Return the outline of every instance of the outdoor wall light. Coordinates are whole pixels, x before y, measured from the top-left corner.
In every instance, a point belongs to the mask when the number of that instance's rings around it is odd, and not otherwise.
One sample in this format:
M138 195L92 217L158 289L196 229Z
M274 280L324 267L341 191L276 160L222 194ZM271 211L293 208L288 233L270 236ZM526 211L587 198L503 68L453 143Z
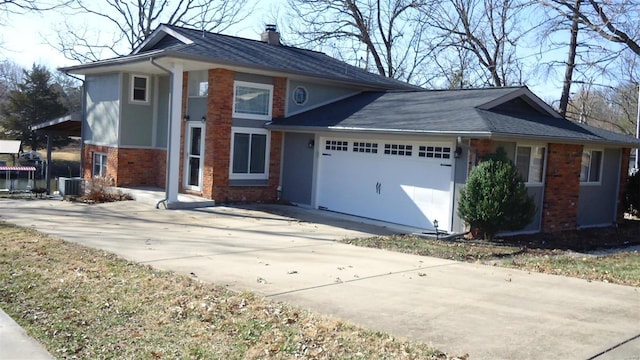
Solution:
M459 158L461 156L462 152L462 148L463 147L457 146L454 152L454 158Z
M311 140L309 140L308 144L308 148L311 149L313 149L315 144L315 142L312 138Z
M201 122L204 123L206 120L206 116L203 115L201 118Z
M188 115L184 115L183 119L184 121L188 121L190 120L190 116L187 114Z

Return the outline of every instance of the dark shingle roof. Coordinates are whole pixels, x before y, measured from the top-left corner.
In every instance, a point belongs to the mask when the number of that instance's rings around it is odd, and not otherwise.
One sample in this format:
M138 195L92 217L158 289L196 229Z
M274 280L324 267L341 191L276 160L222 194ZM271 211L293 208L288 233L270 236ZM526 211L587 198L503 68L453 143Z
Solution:
M265 42L191 29L166 24L160 26L141 46L129 55L61 69L70 72L132 62L148 61L150 57L157 58L165 56L188 59L228 66L305 76L351 84L357 87L366 87L377 90L415 90L421 88L404 82L378 75L350 65L319 52L282 45L271 45Z
M165 48L179 53L232 64L249 66L295 73L344 81L350 81L363 83L389 89L416 89L417 87L403 82L381 76L350 65L319 52L283 45L271 45L265 42L226 35L212 33L169 25L164 25L190 39L194 43L176 45Z
M640 145L640 141L630 137L552 116L528 107L526 111L505 112L499 104L489 109L483 109L486 104L501 98L507 98L514 92L520 93L523 88L489 88L466 90L367 92L318 108L286 118L275 119L267 126L273 129L297 129L319 130L323 129L340 130L425 133L455 135L473 135L555 139L567 141L611 143L631 145Z

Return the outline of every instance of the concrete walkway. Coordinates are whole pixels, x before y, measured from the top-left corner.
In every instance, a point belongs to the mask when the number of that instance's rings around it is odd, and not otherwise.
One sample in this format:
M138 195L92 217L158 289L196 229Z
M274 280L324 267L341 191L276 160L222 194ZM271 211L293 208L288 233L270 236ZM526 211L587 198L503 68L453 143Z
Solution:
M470 354L472 359L637 359L640 353L640 289L637 288L458 262L344 245L332 241L339 238L389 233L389 229L315 211L279 206L264 206L256 210L219 207L194 210L157 210L148 204L137 202L124 202L91 206L51 200L0 200L0 219L61 237L67 240L113 252L131 260L188 274L193 273L200 279L242 290L250 290L278 301L285 301L321 313L340 317L364 326L428 344L454 355Z

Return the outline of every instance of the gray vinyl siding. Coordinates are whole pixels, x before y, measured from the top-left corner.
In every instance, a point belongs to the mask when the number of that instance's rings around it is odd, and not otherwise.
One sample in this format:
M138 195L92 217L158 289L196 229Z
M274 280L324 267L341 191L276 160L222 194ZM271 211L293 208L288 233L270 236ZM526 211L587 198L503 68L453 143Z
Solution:
M314 156L314 149L308 146L309 142L314 140L314 134L302 133L285 133L284 138L284 151L282 167L282 199L298 204L307 205L311 205Z
M578 226L583 227L605 225L611 225L614 221L614 216L617 203L617 193L619 180L620 164L620 149L604 149L603 160L603 166L600 184L581 184L580 189L578 211Z
M235 80L237 81L241 81L254 83L265 84L273 85L273 79L272 77L260 75L244 73L236 73L235 76Z
M163 76L158 79L158 105L156 131L156 147L165 149L167 148L168 130L168 125L170 101L170 80L169 76Z
M119 74L108 74L104 75L87 75L85 80L86 92L86 117L83 126L84 139L89 143L112 146L116 146L118 142L118 134L120 110L120 97L121 90Z
M120 145L125 146L153 147L153 122L154 78L149 75L148 94L149 103L131 103L130 84L131 74L125 73L122 76L122 85L121 89L122 93L121 121L120 132Z
M328 104L335 101L358 93L355 89L351 88L338 87L291 80L290 79L287 91L286 106L286 114L287 116L298 113L323 105ZM299 86L304 87L307 91L308 98L305 104L299 105L294 102L293 97L293 91Z
M187 110L186 115L188 115L191 121L200 121L204 115L206 119L207 109L207 98L203 97L189 97L187 104Z

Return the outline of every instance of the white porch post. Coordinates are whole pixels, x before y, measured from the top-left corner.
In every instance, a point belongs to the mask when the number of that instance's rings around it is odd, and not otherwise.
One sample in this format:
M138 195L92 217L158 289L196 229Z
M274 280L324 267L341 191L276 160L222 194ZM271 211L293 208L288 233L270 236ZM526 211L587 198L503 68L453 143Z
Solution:
M171 112L169 122L169 140L167 150L167 182L166 187L167 207L172 208L171 203L178 203L179 178L181 126L182 118L182 103L183 65L178 63L172 63L170 69L173 78L171 84Z

